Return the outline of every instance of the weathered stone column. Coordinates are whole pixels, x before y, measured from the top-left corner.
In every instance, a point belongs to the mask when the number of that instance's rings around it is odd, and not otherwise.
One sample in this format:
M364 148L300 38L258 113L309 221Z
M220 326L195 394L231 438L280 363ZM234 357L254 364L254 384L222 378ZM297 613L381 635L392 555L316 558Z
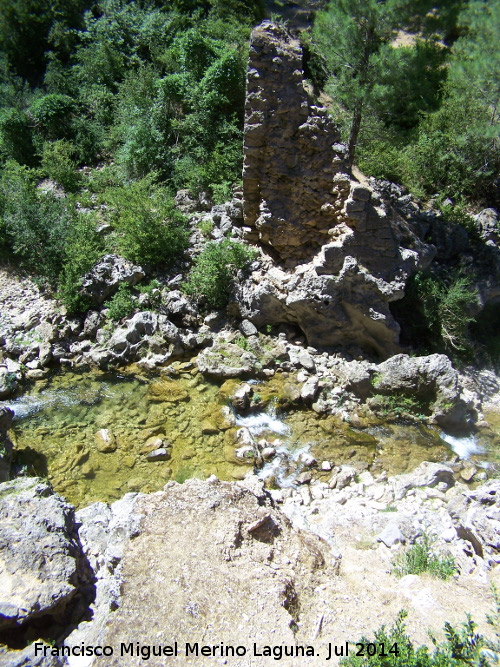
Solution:
M299 41L281 26L266 21L252 31L247 79L244 144L244 203L245 225L253 231L253 239L272 247L281 259L295 258L299 259L310 258L328 239L328 231L336 221L336 215L343 208L345 194L334 188L334 176L344 169L342 146L338 144L339 134L326 109L314 105L303 80L302 51Z

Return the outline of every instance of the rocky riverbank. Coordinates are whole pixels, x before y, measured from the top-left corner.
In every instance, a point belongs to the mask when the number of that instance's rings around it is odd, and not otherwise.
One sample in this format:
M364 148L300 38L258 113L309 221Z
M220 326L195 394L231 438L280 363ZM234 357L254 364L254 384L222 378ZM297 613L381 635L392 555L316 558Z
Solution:
M323 662L330 646L371 634L377 624L393 623L400 607L409 607L408 631L416 642L427 642L426 628L438 631L445 621L460 622L471 608L484 631L484 613L490 609L489 583L497 581L500 561L500 484L485 471L458 459L423 463L413 472L394 476L361 459L342 439L338 459L303 454L286 486L264 470L282 455L279 438L256 437L244 422L270 406L297 415L313 414L327 438L350 427L379 454L383 448L368 430L402 420L464 434L480 432L496 444L499 434L484 421L483 407L497 398L500 387L494 371L456 370L445 354L415 356L399 342L400 327L391 306L403 298L409 276L432 265L469 267L478 296L469 310L473 314L496 302L500 293L500 253L496 211L481 211L471 233L387 182L353 180L344 165L345 149L325 108L317 105L303 76L301 44L282 26L266 22L252 33L247 83L243 188L235 187L231 201L215 206L202 192L195 201L185 190L177 194L176 205L190 220L190 249L143 291L137 288L152 272L112 253L105 256L80 281L79 292L91 306L84 315L70 315L26 276L4 268L0 273L0 399L13 398L60 370L119 372L133 364L142 377L147 417L134 408L132 444L101 423L60 424L56 445L67 457L58 467L59 478L78 473L88 487L104 468L111 479L121 467L141 469L141 477L114 480L116 490L133 490L111 505L99 501L76 510L43 479L23 476L9 480L13 453L12 410L2 407L0 416L0 638L13 650L40 638L57 644L35 657L36 643L18 653L0 653L0 665L68 665L57 653L60 646L109 645L114 651L94 664L124 664L119 645L180 645L178 664L194 664L195 657L185 655L187 643L243 647L234 659L216 655L220 664L249 665L275 664L276 653L264 658L264 647L315 647L300 660L312 666ZM235 271L224 309L212 311L182 291L191 266L208 243L228 239L254 247L254 258L246 270ZM179 456L191 461L204 440L230 468L229 481L188 479L182 484L168 480L173 471L163 464L173 456L169 435L186 429L183 420L197 423ZM429 539L435 552L454 559L456 570L450 581L430 581L426 576L408 575L399 580L391 573L393 558L422 539ZM106 301L127 284L133 313L113 320ZM205 401L198 415L176 405L190 399L190 392L207 393L201 379L210 381L213 404ZM127 654L127 665L142 665L144 655L133 647ZM143 493L147 474L163 492ZM118 451L119 463L97 461L96 451L106 456ZM72 430L79 434L71 448L60 447ZM37 443L51 432L44 426L36 432ZM204 652L196 664L215 664ZM94 663L70 658L71 667ZM297 664L286 654L281 664ZM165 664L154 655L151 665Z
M194 657L185 657L185 644L245 646L249 654L226 661L230 665L274 664L274 658L251 658L254 642L261 654L265 646L315 646L314 656L301 661L313 665L324 663L329 643L340 644L371 635L375 624L392 623L401 607L409 610L408 629L413 641L427 642L426 629L438 632L445 621L461 622L465 612L472 610L482 632L487 630L483 616L491 605L488 584L498 580L500 487L496 480L470 491L446 465L423 463L413 474L377 479L345 467L333 473L329 483L303 484L298 491L266 491L261 480L251 474L239 483L190 480L181 485L170 481L164 491L153 494L129 494L109 507L99 502L75 513L41 479L17 480L0 486L0 511L3 531L10 530L8 540L2 540L1 637L67 637L55 646L112 646L115 654L105 659L55 659L27 662L21 660L34 649L0 655L0 665L123 664L119 646L137 642L142 646L172 645L177 640L180 651L173 664L194 664ZM453 555L458 569L450 581L430 580L427 575L395 577L391 563L398 554L425 535L431 536L435 553ZM127 656L127 665L143 664L141 654ZM198 656L196 663L213 664L213 658ZM162 665L164 658L150 657L151 665ZM12 588L21 571L23 585ZM51 552L50 562L39 556ZM297 664L285 657L282 664ZM86 599L90 613L81 607ZM8 518L17 516L14 526Z

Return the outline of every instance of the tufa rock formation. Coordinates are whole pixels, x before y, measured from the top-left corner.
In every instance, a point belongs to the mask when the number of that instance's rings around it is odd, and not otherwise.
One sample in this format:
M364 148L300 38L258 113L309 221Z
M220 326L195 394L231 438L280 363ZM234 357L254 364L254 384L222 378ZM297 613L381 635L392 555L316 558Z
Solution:
M398 351L399 326L390 312L389 303L403 297L406 278L411 272L427 267L435 255L435 248L422 243L403 220L392 216L380 197L369 188L351 179L345 171L343 145L338 143L339 135L325 108L314 105L303 78L302 53L299 41L281 26L265 21L252 32L247 80L246 116L244 138L244 230L248 241L259 243L280 267L263 273L257 272L240 286L237 301L240 316L259 326L284 322L296 325L304 332L309 344L321 348L342 345L357 345L384 358Z
M53 490L49 483L39 478L21 478L0 485L0 642L9 644L13 643L32 627L34 636L50 626L61 628L81 619L93 594L93 577L82 552L75 523L74 508Z
M266 22L253 31L247 77L246 117L245 121L244 204L245 225L254 228L261 242L275 249L281 259L306 257L328 240L328 233L343 205L343 188L348 187L348 177L342 174L343 167L342 146L334 143L341 138L326 109L312 105L304 85L300 43L277 25ZM338 174L340 186L333 191L334 178Z

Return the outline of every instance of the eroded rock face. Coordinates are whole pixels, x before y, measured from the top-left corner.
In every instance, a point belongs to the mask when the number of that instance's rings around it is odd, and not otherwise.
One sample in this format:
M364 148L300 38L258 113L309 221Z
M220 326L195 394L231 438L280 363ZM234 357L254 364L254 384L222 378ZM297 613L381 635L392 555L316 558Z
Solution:
M106 255L102 259L83 280L82 285L82 294L90 298L94 304L100 304L107 298L116 292L120 284L127 284L133 286L139 282L146 275L140 266L135 266L129 261L121 257L113 255Z
M48 615L57 618L67 617L67 607L77 592L82 580L82 556L74 521L74 508L54 492L50 484L38 478L20 478L0 485L0 630L14 629L41 616Z
M89 353L90 359L102 368L106 368L110 365L124 364L134 360L141 352L160 355L163 362L172 357L180 355L184 350L178 328L164 315L158 315L151 311L142 311L125 321L121 327L117 328L109 339L103 338L101 346L94 349Z
M333 178L343 167L343 156L334 145L340 136L326 110L311 104L303 82L302 51L299 41L292 38L284 28L268 21L253 30L247 79L244 180L244 208L245 224L255 230L262 242L273 247L281 256L288 256L292 253L297 257L302 257L326 242L332 217L342 209L343 201L338 191L332 194Z
M346 257L338 275L319 275L313 263L300 266L295 271L286 271L276 268L266 272L256 271L247 280L236 286L236 303L240 316L249 320L258 327L284 322L296 325L303 331L310 346L321 348L348 345L357 345L383 358L399 351L398 343L400 327L391 314L389 302L404 295L404 273L390 282L372 275L352 257Z
M300 326L310 345L323 348L349 344L358 345L384 358L398 351L399 327L389 310L389 303L404 296L405 281L412 272L426 268L435 255L435 248L422 243L404 221L394 218L391 210L385 208L382 198L370 188L350 179L344 164L345 147L338 143L339 134L325 108L314 105L303 79L301 44L282 27L266 21L252 31L248 73L244 149L244 232L250 242L259 242L281 267L255 273L240 286L236 299L240 316L259 326L284 322Z

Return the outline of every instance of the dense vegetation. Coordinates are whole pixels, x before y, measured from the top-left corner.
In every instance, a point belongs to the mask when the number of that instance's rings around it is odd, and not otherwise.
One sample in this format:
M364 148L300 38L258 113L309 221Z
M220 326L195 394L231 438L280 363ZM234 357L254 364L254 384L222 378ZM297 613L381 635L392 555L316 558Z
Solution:
M421 197L441 193L449 196L457 203L461 197L492 204L500 200L499 180L500 164L500 51L496 45L500 36L500 0L448 0L438 3L425 1L389 0L382 3L372 0L350 3L344 0L332 0L316 20L312 37L312 48L316 56L316 72L323 72L323 81L334 100L334 112L345 132L351 163L356 149L360 167L366 173L404 184Z
M88 0L5 0L0 17L0 250L21 257L22 263L53 287L72 311L85 308L76 288L79 278L105 252L116 251L135 262L153 266L171 261L186 247L188 236L184 219L173 208L172 195L180 188L209 191L216 202L229 198L232 185L241 179L243 110L247 43L251 25L264 15L261 0L176 0L167 4L159 0L103 0L97 4ZM67 194L38 186L44 177L55 182ZM95 230L102 223L111 224L113 232L103 240Z
M326 9L318 14L311 37L307 41L310 74L317 90L323 88L332 98L332 111L344 133L350 165L355 160L365 174L403 184L417 197L424 200L434 199L434 208L441 208L444 220L462 225L467 229L474 254L480 249L471 213L485 206L499 207L500 201L500 50L497 45L500 34L500 0L447 0L440 2L397 0L363 0L353 3L343 0L331 0ZM465 359L484 354L494 360L498 355L497 336L480 336L484 326L473 327L477 266L462 257L447 266L446 261L433 264L430 270L411 279L403 301L392 304L393 313L403 325L402 342L421 352L442 351Z

